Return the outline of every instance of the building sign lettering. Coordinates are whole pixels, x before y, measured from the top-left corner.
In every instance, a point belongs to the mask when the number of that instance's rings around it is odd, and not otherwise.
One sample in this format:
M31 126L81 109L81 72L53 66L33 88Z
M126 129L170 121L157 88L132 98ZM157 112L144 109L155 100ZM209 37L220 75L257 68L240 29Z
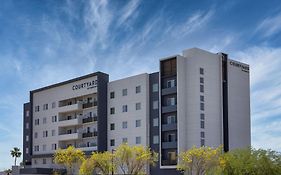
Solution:
M241 68L242 71L249 73L249 66L244 65L237 62L231 61L230 60L230 65L240 68Z
M92 80L94 81L90 81L78 84L72 86L72 90L77 90L87 88L85 89L89 89L96 88L98 83L97 84L97 80Z

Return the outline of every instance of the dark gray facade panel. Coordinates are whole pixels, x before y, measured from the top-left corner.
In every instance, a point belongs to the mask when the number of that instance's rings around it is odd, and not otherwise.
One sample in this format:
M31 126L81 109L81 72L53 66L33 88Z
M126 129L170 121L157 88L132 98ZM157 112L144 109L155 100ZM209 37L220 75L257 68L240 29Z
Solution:
M153 126L153 119L158 118L158 121L160 122L159 115L159 109L153 109L153 101L159 101L159 99L160 85L158 85L159 89L158 88L158 92L153 92L153 84L157 83L158 84L159 84L159 72L156 72L149 75L149 104L150 120L149 118L150 123L150 127L149 131L150 139L149 141L151 150L157 152L159 155L159 144L155 144L153 144L153 136L159 136L159 139L161 139L159 135L159 127L160 123L158 125L159 126ZM159 165L160 157L158 157L158 161L155 166L151 166L150 169L150 174L153 175L178 175L181 173L175 169L160 169L160 163ZM159 102L159 108L161 103L162 102ZM160 143L161 140L159 140L159 143Z
M106 151L107 149L107 93L109 78L109 74L99 73L97 75L98 85L97 89L98 101L98 110L97 108L98 114L98 151Z
M23 147L22 151L23 155L23 163L26 165L31 165L32 146L32 119L30 103L25 103L23 106ZM30 137L28 141L26 141L26 136ZM29 111L29 116L25 115L27 114L27 111ZM27 129L26 126L28 123L29 127ZM28 148L28 153L26 153L26 151Z
M228 58L227 54L222 53L222 86L223 104L223 141L224 151L227 152L229 151L229 134L228 117L228 65L227 67L228 62Z

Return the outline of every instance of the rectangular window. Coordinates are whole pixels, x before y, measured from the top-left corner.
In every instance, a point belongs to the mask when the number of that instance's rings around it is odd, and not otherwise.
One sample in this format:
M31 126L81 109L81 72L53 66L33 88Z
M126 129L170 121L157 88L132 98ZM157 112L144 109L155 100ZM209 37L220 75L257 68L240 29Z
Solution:
M137 137L136 138L136 144L141 144L141 137L139 136Z
M200 83L204 84L202 83L204 83L204 78L202 77L200 77Z
M159 91L159 87L158 83L156 83L152 85L152 91L154 92L158 92Z
M171 106L176 105L176 98L174 97L170 97L168 98L167 99L167 106Z
M175 124L176 122L176 116L174 115L169 115L171 116L167 116L167 124Z
M122 143L128 143L128 138L122 138Z
M157 100L158 101L153 101L153 109L158 109L159 107L159 101Z
M157 135L153 136L153 144L159 144L159 137L160 136Z
M46 160L47 159L43 158L43 164L46 164Z
M26 123L26 129L29 129L29 123Z
M38 133L36 131L34 134L34 138L38 138Z
M112 123L110 125L110 130L115 130L115 125L116 124Z
M204 129L205 127L205 122L203 121L201 121L200 124L201 129Z
M123 105L122 108L122 112L127 112L128 110L128 109L127 105Z
M127 121L123 121L125 122L122 122L122 127L123 129L127 128Z
M205 146L205 139L201 139L201 147Z
M115 109L116 108L112 107L110 109L110 114L115 114Z
M55 136L55 130L52 130L52 136Z
M26 117L29 117L30 114L28 109L26 112Z
M141 91L141 86L136 86L136 93L140 93Z
M200 95L200 101L203 102L204 102L204 96L202 95Z
M48 137L48 131L43 131L43 137Z
M204 69L202 68L200 68L200 74L203 75L204 75Z
M35 125L39 125L39 119L35 119Z
M56 102L53 102L52 104L52 108L55 108L56 106Z
M115 93L114 92L110 92L110 99L114 99L115 97Z
M201 131L203 132L200 132L200 136L201 138L205 138L205 132Z
M29 150L27 146L26 150L26 154L29 154Z
M37 146L34 146L34 150L35 152L39 151L39 145L35 145Z
M46 124L47 122L47 118L45 116L43 119L43 124Z
M115 146L115 141L116 140L112 139L110 141L110 146Z
M46 151L46 145L44 143L43 147L43 151Z
M57 122L57 116L52 116L52 122Z
M29 136L27 134L26 136L26 142L30 141L29 140Z
M136 110L140 110L141 108L141 103L136 103Z
M37 164L37 160L35 158L34 160L34 164L36 165Z
M154 127L158 127L159 125L159 119L158 118L154 118L153 121L153 125Z
M48 104L44 104L43 106L43 110L48 110Z
M204 85L200 85L200 92L202 92L203 94L204 90Z
M204 103L200 103L200 110L204 111Z
M136 127L140 127L141 125L141 120L136 120Z
M203 113L200 114L200 119L203 120L205 119L205 114Z
M127 89L123 89L122 92L122 96L127 96Z
M173 79L169 80L167 82L167 88L171 88L175 86L175 80Z
M35 112L39 112L40 110L40 106L38 105L39 106L35 106Z
M52 144L52 150L56 150L57 148L56 144Z

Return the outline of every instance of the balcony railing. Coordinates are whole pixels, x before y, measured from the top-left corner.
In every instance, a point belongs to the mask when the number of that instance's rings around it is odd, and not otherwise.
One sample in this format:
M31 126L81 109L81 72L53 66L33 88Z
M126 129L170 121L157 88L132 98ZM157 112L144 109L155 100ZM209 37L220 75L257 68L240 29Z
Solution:
M162 166L176 165L177 165L177 161L175 160L162 160L161 162Z
M97 106L97 101L93 101L95 102L91 102L85 103L83 105L83 109L88 108L95 106Z
M97 136L97 132L95 130L94 132L90 132L84 133L82 134L82 138L94 137Z
M82 122L82 123L86 123L98 121L96 120L98 119L97 116L94 117L88 117L83 119Z

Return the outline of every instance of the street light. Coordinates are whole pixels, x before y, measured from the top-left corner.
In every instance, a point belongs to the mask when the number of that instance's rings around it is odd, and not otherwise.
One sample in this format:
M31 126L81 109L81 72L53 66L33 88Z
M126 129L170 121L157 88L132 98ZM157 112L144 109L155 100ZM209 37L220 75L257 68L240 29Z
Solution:
M114 164L113 159L113 155L116 150L114 149L112 149L112 175L114 175L113 162Z

